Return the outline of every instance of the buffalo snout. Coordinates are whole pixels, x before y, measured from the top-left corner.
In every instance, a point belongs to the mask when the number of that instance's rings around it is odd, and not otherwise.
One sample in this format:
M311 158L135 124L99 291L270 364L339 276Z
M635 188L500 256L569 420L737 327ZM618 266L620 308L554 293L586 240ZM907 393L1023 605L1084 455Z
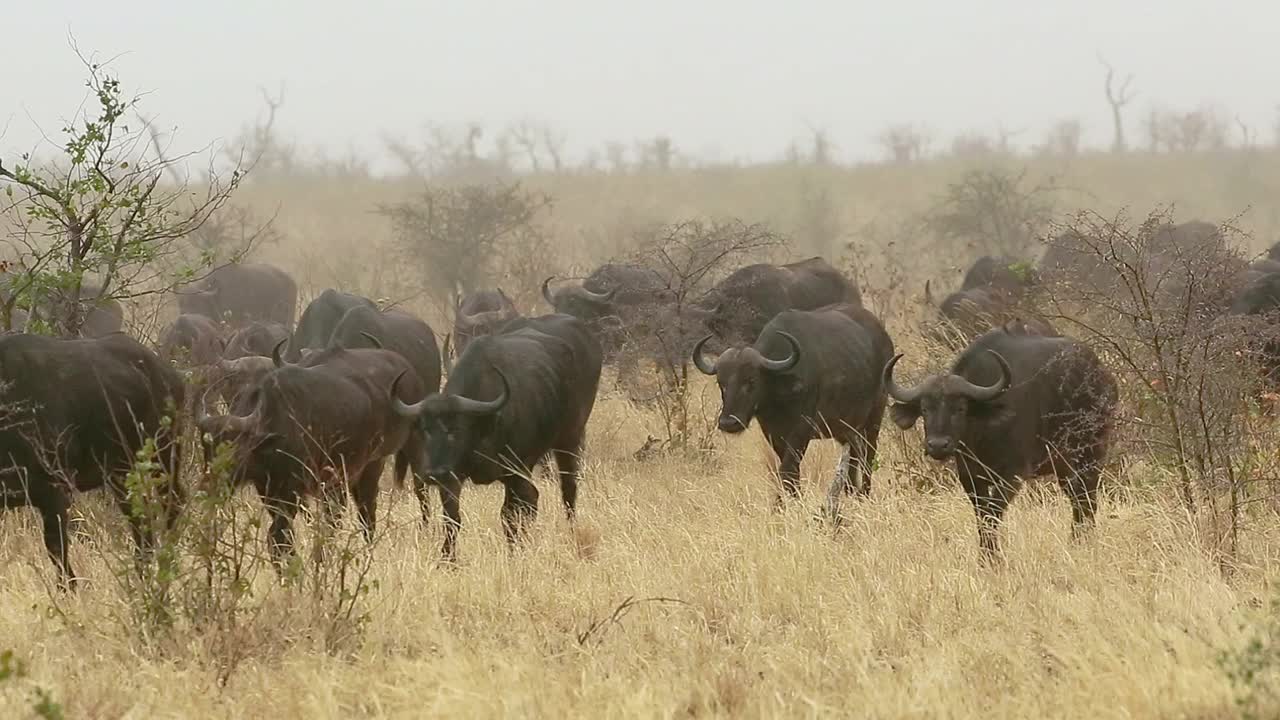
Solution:
M952 457L955 452L955 444L953 440L949 438L927 438L925 445L925 451L928 456L935 460L946 460Z

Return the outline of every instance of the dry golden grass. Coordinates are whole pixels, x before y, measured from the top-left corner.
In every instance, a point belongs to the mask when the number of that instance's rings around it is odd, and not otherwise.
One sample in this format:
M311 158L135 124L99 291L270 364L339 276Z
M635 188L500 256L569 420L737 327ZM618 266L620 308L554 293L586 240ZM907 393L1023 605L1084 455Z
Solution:
M0 516L0 646L29 664L30 679L0 685L0 718L29 716L31 682L47 688L69 717L793 717L1227 717L1235 715L1232 690L1217 655L1240 644L1251 610L1265 600L1280 541L1270 514L1252 518L1235 571L1224 575L1193 522L1154 494L1127 493L1107 499L1098 529L1085 542L1070 542L1068 506L1055 492L1030 492L1016 501L1004 529L1008 562L992 569L979 564L972 513L958 489L920 492L918 476L947 477L920 460L917 437L886 427L873 499L845 504L845 524L837 531L813 519L837 456L830 443L815 443L805 464L807 497L780 513L773 512L768 452L756 429L739 439L721 440L711 458L636 461L630 456L658 423L656 417L606 393L592 419L579 523L571 529L558 510L558 491L542 480L541 515L525 548L509 553L497 523L499 488L467 488L460 568L438 566L439 523L423 529L408 492L385 490L380 513L385 533L372 552L375 587L359 606L370 618L358 636L327 649L307 599L260 576L254 585L254 614L226 641L246 654L221 687L209 637L179 626L172 640L147 642L118 622L128 601L112 579L112 564L129 551L116 513L97 497L78 500L93 520L72 555L89 585L68 599L46 590L52 574L31 512ZM955 161L916 166L833 169L770 167L611 177L539 177L529 181L558 197L553 223L565 266L597 260L610 252L627 226L694 215L735 216L789 230L797 224L799 188L806 183L829 191L844 229L917 211L967 168ZM1246 223L1262 248L1279 227L1274 156L1227 154L1184 157L1102 156L1032 162L1029 172L1076 189L1064 208L1130 206L1141 216L1154 204L1177 202L1180 215L1223 219L1254 205ZM334 285L377 293L380 274L397 260L386 255L387 226L368 210L414 190L408 182L267 178L247 187L242 198L267 214L278 209L286 244L261 249L261 256L295 270L310 291Z
M0 645L15 652L72 717L704 717L852 716L859 717L1207 717L1232 715L1231 687L1215 658L1234 644L1262 575L1251 569L1225 580L1180 514L1155 501L1108 501L1098 532L1082 544L1069 542L1069 509L1054 493L1019 497L1006 526L1007 564L985 569L978 561L972 515L960 492L918 493L894 468L918 463L915 436L885 431L886 457L872 501L845 503L845 526L835 532L812 518L837 456L829 442L815 445L805 467L809 496L781 513L770 512L773 489L758 432L724 443L711 462L664 459L639 464L629 458L648 419L620 400L606 399L593 422L580 522L572 529L558 513L558 491L542 481L542 514L526 548L509 553L498 530L498 488L467 489L460 569L437 566L438 526L423 530L408 492L384 492L383 522L394 526L374 549L377 587L365 601L370 621L360 638L326 653L299 595L259 578L262 612L241 631L247 658L219 688L212 660L196 635L152 650L114 622L123 602L104 557L126 553L123 537L94 522L73 555L92 582L74 598L55 602L45 588L50 576L32 515L11 512L0 523ZM1249 562L1262 567L1280 551L1274 532L1249 537ZM29 696L0 689L0 717L23 717ZM626 599L672 598L638 603L612 623L607 620Z

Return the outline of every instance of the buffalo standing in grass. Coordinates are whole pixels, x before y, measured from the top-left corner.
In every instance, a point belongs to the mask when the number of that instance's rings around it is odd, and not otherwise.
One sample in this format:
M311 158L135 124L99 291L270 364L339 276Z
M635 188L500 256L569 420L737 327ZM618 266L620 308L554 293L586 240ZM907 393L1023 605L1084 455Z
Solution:
M734 434L744 432L755 417L780 462L780 476L784 493L795 498L799 493L799 467L811 440L831 437L843 446L839 468L828 495L828 512L835 516L842 493L870 494L879 430L887 402L880 371L893 355L894 345L877 318L859 305L842 304L811 311L783 311L767 324L753 346L735 345L709 363L702 350L710 336L698 342L693 351L693 362L702 373L716 376L723 402L718 424L722 431ZM856 487L850 481L851 462L859 477Z
M154 518L136 516L124 482L146 441L154 439L162 474L160 510L166 523L173 524L183 494L176 475L181 459L177 428L185 391L179 374L153 352L127 336L117 333L98 339L65 340L21 333L0 337L0 381L5 385L1 399L9 414L0 432L0 508L31 506L40 512L45 546L64 584L74 583L75 575L68 558L68 515L73 493L107 487L128 519L140 553L148 551L154 542L151 529Z
M455 309L455 319L452 340L453 351L459 356L463 353L471 341L478 337L495 334L508 322L520 315L512 300L499 288L495 290L484 290L473 293L464 298Z
M713 288L689 312L702 321L710 332L727 345L753 343L766 325L777 315L786 310L809 310L840 303L861 304L860 293L856 285L819 256L786 265L757 264L744 267L732 273Z
M194 314L179 315L161 334L159 355L163 360L180 364L184 366L207 366L216 363L221 357L223 346L218 327L214 321L202 315Z
M184 314L200 314L219 322L226 322L235 328L256 320L273 321L291 329L297 309L297 284L286 272L272 265L257 263L236 263L216 268L201 280L177 291L180 312Z
M443 555L446 560L456 560L456 536L461 524L460 495L464 479L479 484L502 483L506 492L500 516L508 540L514 542L525 524L537 514L538 490L529 478L533 468L549 456L556 461L563 504L571 520L575 512L580 458L587 422L593 409L601 370L602 354L598 342L583 321L565 314L513 320L501 334L476 339L459 358L442 391L415 403L402 402L399 383L391 384L392 403L398 413L415 424L415 432L422 438L411 461L417 476L427 477L439 485L446 519Z
M417 402L425 395L420 379L403 357L389 350L330 348L309 356L304 365L288 365L271 371L253 388L251 409L245 414L209 415L202 398L197 415L202 437L207 437L206 454L222 442L234 444L233 482L253 482L271 517L268 546L274 559L282 563L293 549L292 521L305 498L319 497L329 520L350 494L367 538L372 539L375 527L378 489L385 458L406 451L406 444L415 440L408 423L393 410L386 388L399 378L395 399L406 402ZM407 459L398 459L396 481L402 482Z
M290 338L283 356L285 360L295 363L301 359L303 350L312 349L321 349L328 347L334 330L349 310L358 307L364 307L376 310L378 306L369 299L331 289L326 289L307 305L293 334Z
M943 325L931 329L928 334L945 345L962 347L987 330L1023 316L1017 307L1035 284L1034 272L1027 263L1022 263L1011 258L984 256L975 262L966 273L960 289L947 295L940 304L935 303L928 281L925 285L925 302L932 307L936 304ZM1040 318L1031 317L1024 320L1043 335L1057 335L1056 331L1051 324Z
M926 454L937 461L954 460L961 485L975 508L981 549L990 557L998 551L998 528L1005 511L1025 478L1053 473L1073 506L1074 534L1093 523L1097 508L1099 478L1117 401L1116 380L1089 348L1070 338L1040 336L1002 327L980 336L959 356L948 373L930 376L914 388L902 388L894 382L893 371L900 354L884 365L884 382L895 403L889 412L896 425L906 430L924 417Z
M664 310L673 302L673 297L662 276L652 269L639 266L611 263L603 265L592 273L579 285L563 286L553 291L549 285L555 278L547 278L542 285L543 297L556 313L580 318L598 336L605 358L612 362L630 341L637 339L646 340L652 337L656 324L664 321ZM629 353L623 355L624 362L633 359L636 355Z

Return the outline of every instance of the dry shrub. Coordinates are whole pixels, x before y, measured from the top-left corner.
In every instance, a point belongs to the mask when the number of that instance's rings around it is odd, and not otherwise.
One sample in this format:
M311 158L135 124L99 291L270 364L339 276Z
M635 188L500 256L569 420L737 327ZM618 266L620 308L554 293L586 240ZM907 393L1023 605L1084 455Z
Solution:
M1254 443L1263 438L1251 430L1251 398L1256 396L1261 375L1251 362L1250 347L1267 328L1254 318L1225 316L1226 304L1239 284L1243 262L1232 241L1237 233L1231 226L1173 225L1168 212L1156 212L1136 224L1122 215L1110 219L1088 212L1075 217L1056 235L1049 252L1060 261L1051 277L1057 281L1047 294L1048 316L1062 331L1090 343L1118 377L1128 410L1123 414L1115 457L1142 456L1158 469L1162 485L1189 514L1206 513L1216 549L1225 558L1236 558L1245 507L1253 500L1257 476L1272 463L1258 464L1267 454Z

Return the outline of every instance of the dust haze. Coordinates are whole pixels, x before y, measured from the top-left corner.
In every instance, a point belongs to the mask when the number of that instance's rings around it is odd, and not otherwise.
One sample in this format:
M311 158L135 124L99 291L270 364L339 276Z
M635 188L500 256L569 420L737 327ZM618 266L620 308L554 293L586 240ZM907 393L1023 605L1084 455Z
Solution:
M942 139L966 132L1009 133L1018 145L1035 145L1056 120L1079 119L1086 144L1106 144L1111 124L1101 93L1098 54L1137 79L1136 113L1152 106L1185 109L1214 104L1254 128L1271 128L1278 99L1271 90L1280 52L1270 33L1280 9L1252 0L1216 5L1187 0L1162 3L1157 12L1145 3L1063 2L1033 4L994 0L978 8L933 0L909 3L804 2L785 7L720 0L691 4L664 0L642 4L395 2L288 4L247 2L181 4L136 0L119 5L57 0L20 5L5 41L6 82L0 105L1 149L26 150L38 139L30 121L53 135L59 119L80 100L81 66L67 48L69 33L84 50L115 59L112 67L133 90L154 92L147 105L191 147L229 136L261 110L260 86L287 94L279 125L285 137L332 154L356 151L377 167L388 168L380 134L417 137L426 123L454 127L476 121L492 132L527 118L558 129L575 159L605 144L668 135L683 152L703 161L770 160L814 127L829 133L841 160L878 160L876 137L888 126L907 123L925 126Z

